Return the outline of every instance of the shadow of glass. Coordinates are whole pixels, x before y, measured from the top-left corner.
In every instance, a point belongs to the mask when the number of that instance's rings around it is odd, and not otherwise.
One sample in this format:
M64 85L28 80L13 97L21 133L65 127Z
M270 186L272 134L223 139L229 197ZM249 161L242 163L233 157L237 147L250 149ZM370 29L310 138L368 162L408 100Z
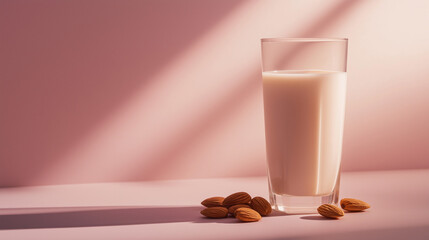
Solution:
M287 213L276 210L272 210L272 212L268 217L284 216L289 216L292 214L287 214Z
M21 229L54 228L92 227L97 226L137 225L142 224L170 223L185 222L210 222L210 219L203 219L199 213L202 208L197 206L190 206L180 207L176 206L170 207L148 207L144 206L138 207L120 207L114 206L112 207L71 207L49 208L7 209L0 209L0 230Z
M231 224L241 224L245 223L247 224L256 223L254 222L244 222L240 221L233 217L231 217L230 214L228 218L225 218L213 219L202 217L193 222L196 223L212 223ZM264 216L263 218L269 217L267 218L284 216L289 216L291 215L280 211L273 210L273 212L268 216Z
M213 223L232 224L243 223L232 217L216 219L212 219L201 216L200 211L204 208L199 206L116 206L96 207L64 207L32 208L0 209L0 230L25 229L62 228L85 227L108 226L133 225L150 224L187 222L198 223ZM285 213L274 211L269 217L288 216Z

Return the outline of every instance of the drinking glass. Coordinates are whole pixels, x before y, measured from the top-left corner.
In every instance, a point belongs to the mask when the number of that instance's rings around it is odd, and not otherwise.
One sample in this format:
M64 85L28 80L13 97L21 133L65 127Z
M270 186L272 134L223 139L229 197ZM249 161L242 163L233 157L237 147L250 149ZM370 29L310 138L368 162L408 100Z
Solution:
M343 38L265 38L261 40L262 54L262 68L264 111L266 146L270 200L274 209L288 213L307 213L316 212L317 207L323 204L337 204L339 195L340 172L347 78L346 68L347 62L347 48L348 40Z

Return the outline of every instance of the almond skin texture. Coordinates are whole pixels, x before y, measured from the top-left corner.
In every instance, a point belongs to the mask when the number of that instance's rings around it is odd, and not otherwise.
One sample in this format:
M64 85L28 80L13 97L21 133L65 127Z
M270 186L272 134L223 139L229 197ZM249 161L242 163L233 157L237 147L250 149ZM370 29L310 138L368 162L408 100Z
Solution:
M209 198L208 198L201 202L202 205L206 207L221 207L223 203L224 199L224 197L211 197Z
M261 216L266 216L270 214L271 214L272 210L271 204L265 199L261 197L257 196L252 199L250 203L251 208L258 212Z
M245 222L254 222L258 221L262 218L260 214L254 210L250 208L238 208L235 212L235 217L239 220Z
M349 198L345 198L341 200L340 204L343 209L348 211L350 212L354 212L363 211L366 209L370 208L370 205L367 203L363 201L357 199Z
M239 205L234 205L228 208L229 213L234 216L235 216L235 211L239 208L250 208L250 206L246 204L237 204Z
M344 213L342 209L334 205L330 204L324 204L320 206L319 206L317 210L319 213L321 215L325 217L330 218L336 219L344 216Z
M205 216L209 218L223 218L227 217L228 213L228 209L223 207L210 207L201 211L200 213Z
M234 205L242 204L246 204L250 202L251 198L251 197L248 193L244 192L238 192L233 194L232 194L225 198L223 202L223 206L227 207L227 208Z

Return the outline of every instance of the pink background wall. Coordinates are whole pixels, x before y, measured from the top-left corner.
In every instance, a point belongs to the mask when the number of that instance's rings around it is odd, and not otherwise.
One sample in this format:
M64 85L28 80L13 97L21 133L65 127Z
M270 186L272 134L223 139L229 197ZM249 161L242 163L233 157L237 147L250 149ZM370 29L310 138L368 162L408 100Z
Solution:
M298 37L349 37L349 79L344 142L343 167L344 171L420 168L429 168L429 30L429 0L328 1L311 0L299 1L201 1L197 0L125 1L106 0L68 1L45 0L31 1L0 1L0 186L188 178L252 176L265 174L265 156L263 118L260 77L260 38L277 36Z

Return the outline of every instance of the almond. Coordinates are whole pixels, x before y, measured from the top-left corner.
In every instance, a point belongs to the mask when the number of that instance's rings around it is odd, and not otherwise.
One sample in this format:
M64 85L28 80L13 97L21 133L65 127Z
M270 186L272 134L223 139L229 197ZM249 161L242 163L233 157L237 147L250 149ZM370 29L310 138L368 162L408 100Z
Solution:
M257 196L252 199L250 203L251 208L258 212L261 216L266 216L270 214L271 214L272 210L271 204L265 199L262 197Z
M370 206L368 203L357 199L349 198L345 198L341 200L340 204L343 209L352 212L362 211L371 207Z
M262 218L260 214L256 211L250 208L238 208L235 212L235 217L241 221L246 222L253 222L258 221Z
M245 204L237 204L239 205L234 205L228 208L229 213L234 216L235 216L235 211L239 208L250 208L250 206Z
M232 194L225 198L223 202L223 206L228 207L235 205L242 204L247 204L251 200L251 196L248 193L244 192L238 192L233 194Z
M228 213L228 209L223 207L210 207L201 211L200 213L205 216L209 218L223 218L227 217Z
M221 207L224 200L224 197L212 197L208 198L201 202L202 205L206 207Z
M321 215L328 218L339 218L344 216L344 214L343 210L336 206L331 204L324 204L320 206L319 206L317 210L319 213Z

